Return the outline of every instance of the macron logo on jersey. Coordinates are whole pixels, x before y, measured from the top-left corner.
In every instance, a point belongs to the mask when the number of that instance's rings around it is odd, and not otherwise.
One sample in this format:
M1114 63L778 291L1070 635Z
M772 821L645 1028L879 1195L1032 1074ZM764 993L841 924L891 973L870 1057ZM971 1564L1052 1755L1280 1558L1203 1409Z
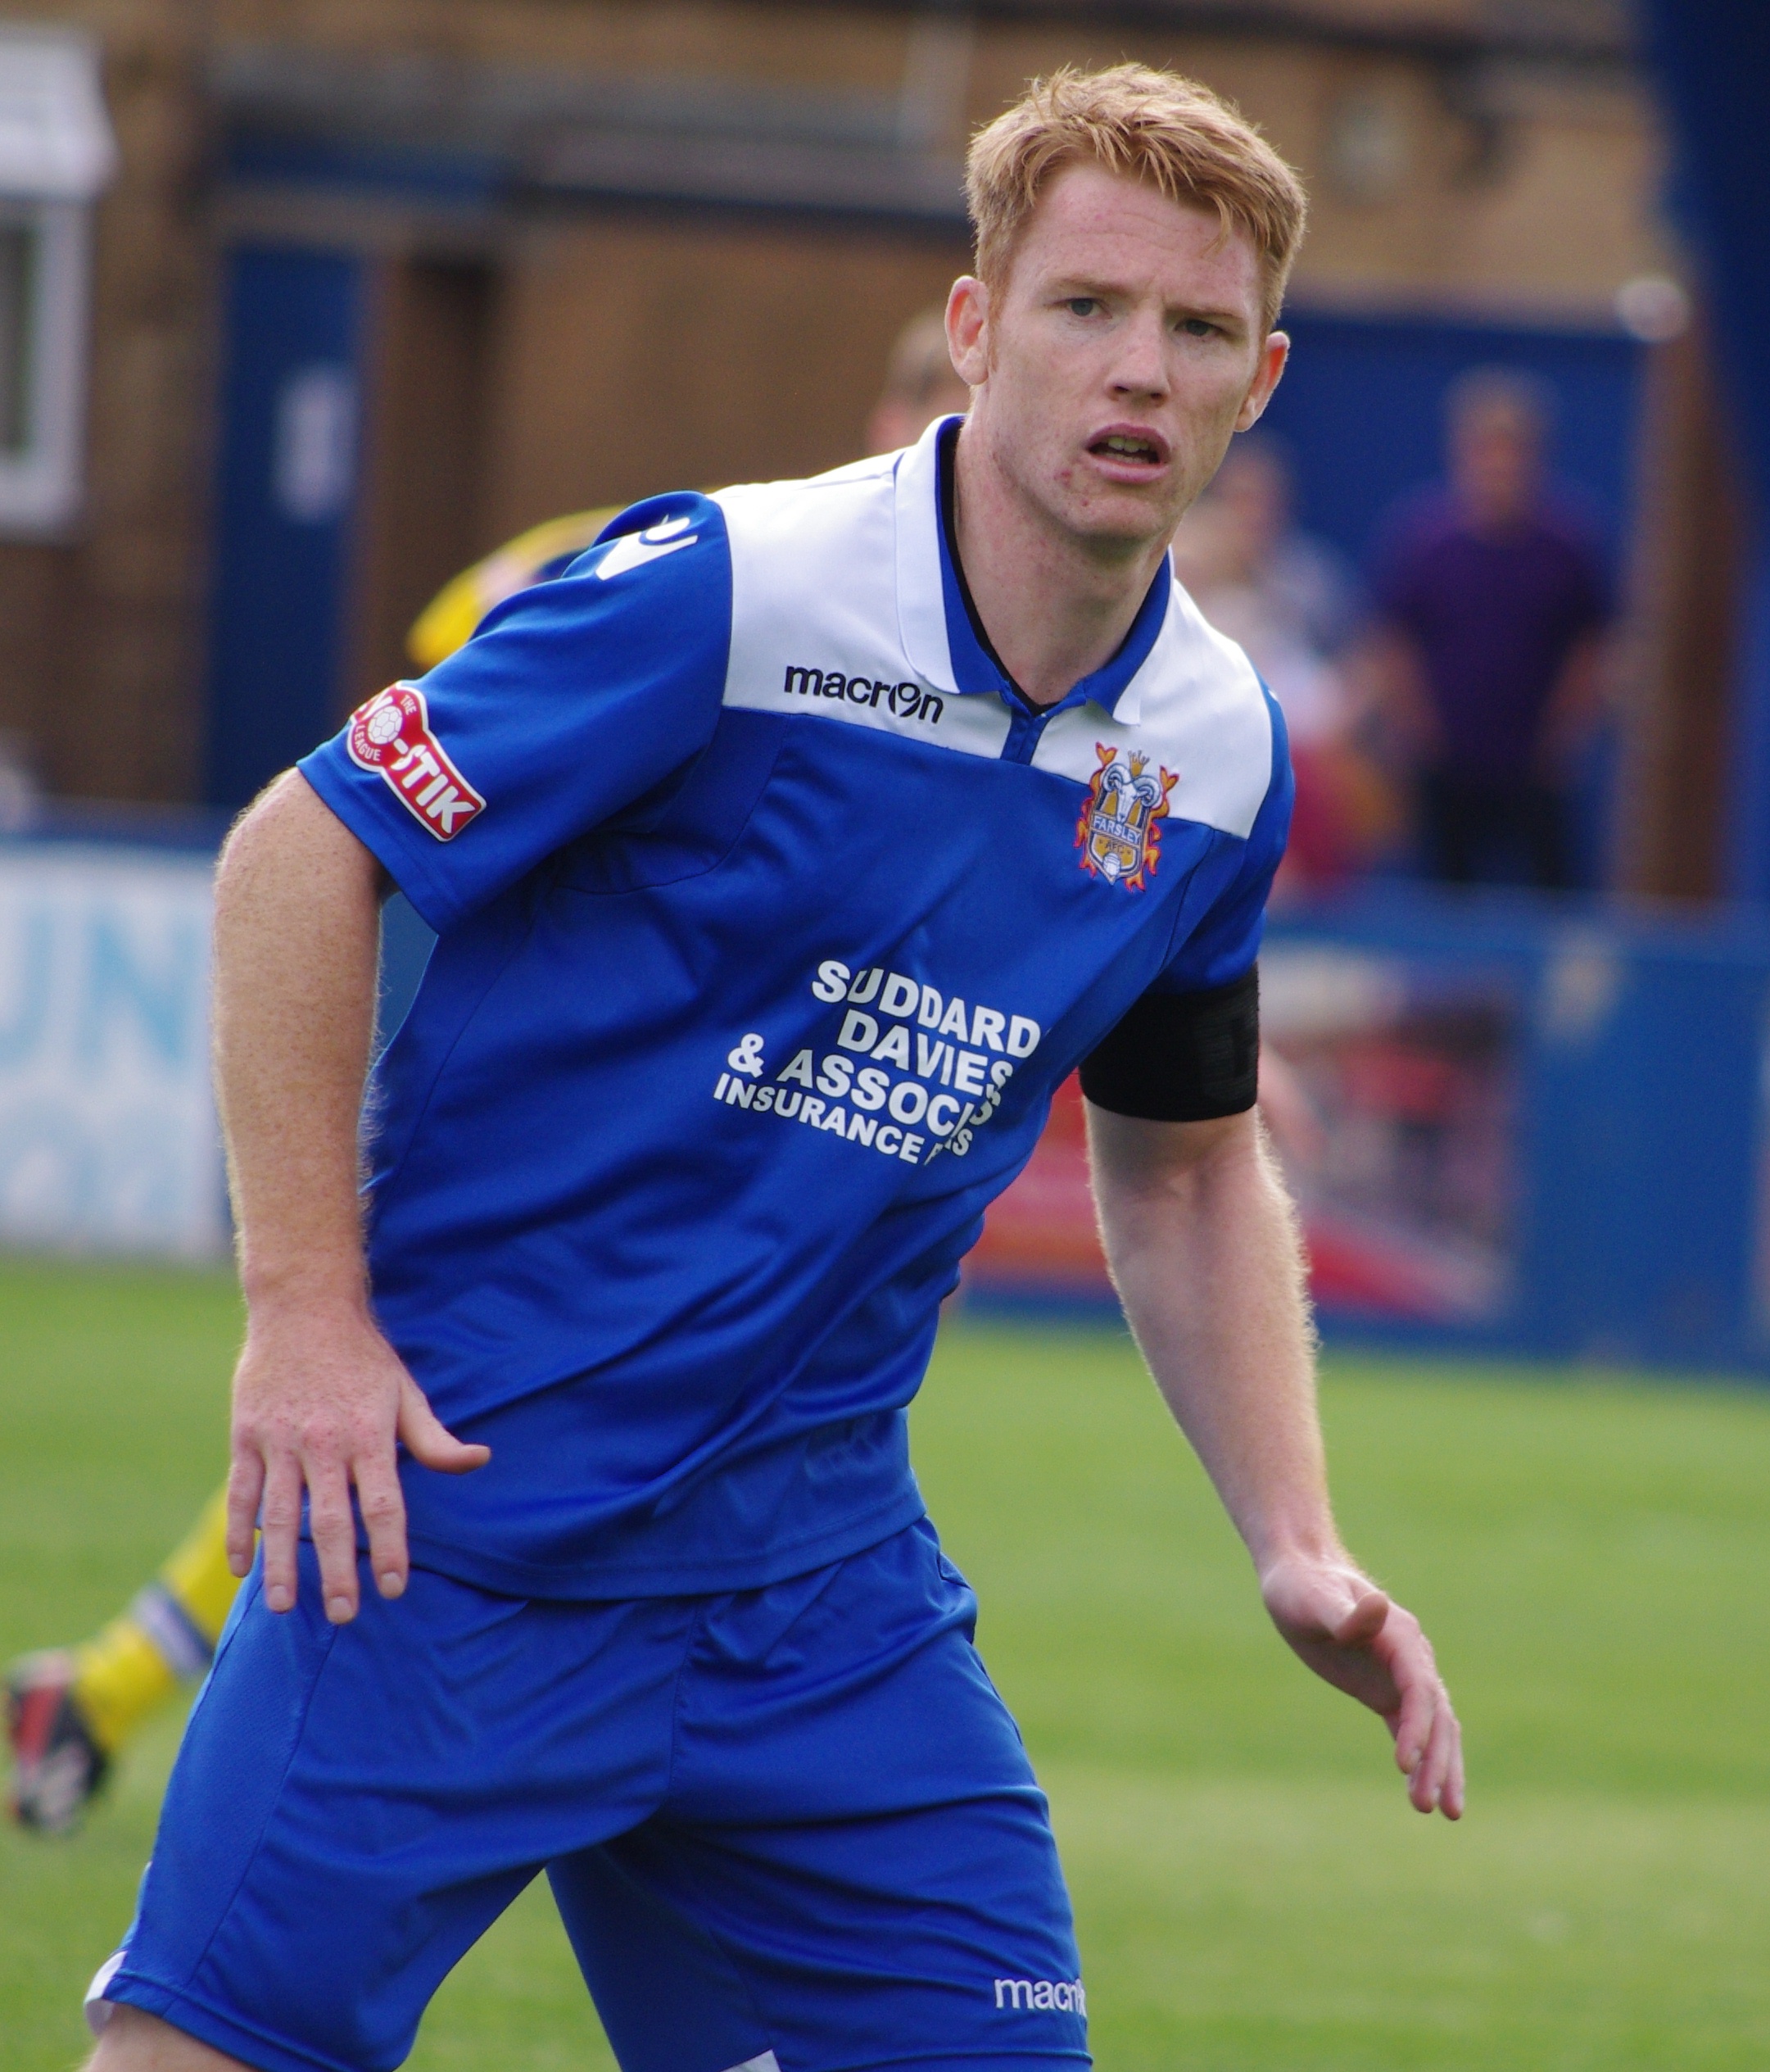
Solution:
M781 695L845 700L877 710L882 703L892 714L938 725L944 712L944 700L912 681L892 683L862 673L849 677L840 671L790 664L785 666Z
M347 753L360 768L378 772L410 813L438 841L450 841L485 808L486 800L470 786L442 748L429 724L424 694L413 686L396 683L375 696L353 714L346 734Z
M594 571L598 579L607 580L695 543L699 536L686 531L694 520L684 515L663 521L641 532L620 536L613 542Z

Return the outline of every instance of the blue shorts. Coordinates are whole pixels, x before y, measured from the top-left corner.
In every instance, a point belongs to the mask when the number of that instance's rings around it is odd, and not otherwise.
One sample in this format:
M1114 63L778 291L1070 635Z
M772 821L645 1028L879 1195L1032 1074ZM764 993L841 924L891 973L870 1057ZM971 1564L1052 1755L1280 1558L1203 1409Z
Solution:
M364 1611L350 1626L327 1625L310 1548L296 1612L270 1615L255 1576L242 1594L179 1753L134 1924L97 1987L266 2072L382 2072L408 2055L421 2014L446 1972L542 1868L623 2072L848 2072L883 2066L1028 2068L1089 2063L1072 1922L1043 1799L1015 1726L971 1646L976 1601L925 1521L847 1560L771 1587L732 1594L589 1603L509 1599L424 1571L389 1605L364 1580Z

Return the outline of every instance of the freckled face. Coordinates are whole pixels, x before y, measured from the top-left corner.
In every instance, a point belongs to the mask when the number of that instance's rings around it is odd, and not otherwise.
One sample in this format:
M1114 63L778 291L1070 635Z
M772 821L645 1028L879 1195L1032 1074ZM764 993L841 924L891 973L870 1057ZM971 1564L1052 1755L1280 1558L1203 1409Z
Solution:
M961 372L976 390L970 428L1018 493L1061 528L1102 548L1134 549L1167 536L1220 463L1232 433L1257 419L1282 370L1288 342L1262 328L1262 270L1250 238L1238 229L1224 238L1215 211L1174 203L1149 184L1080 164L1063 169L1047 188L994 295L971 281L957 284L949 321Z

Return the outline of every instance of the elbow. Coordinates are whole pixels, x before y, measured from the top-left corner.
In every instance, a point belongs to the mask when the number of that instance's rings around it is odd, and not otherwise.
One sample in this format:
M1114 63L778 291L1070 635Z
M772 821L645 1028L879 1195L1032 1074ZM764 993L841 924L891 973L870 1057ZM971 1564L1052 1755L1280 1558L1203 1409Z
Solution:
M1090 1107L1089 1115L1090 1149L1096 1186L1100 1194L1129 1204L1193 1204L1263 1158L1262 1139L1256 1109L1206 1122L1170 1123L1118 1116Z
M1290 1201L1255 1110L1213 1122L1184 1125L1142 1124L1124 1131L1093 1133L1093 1178L1098 1209L1110 1256L1145 1245L1168 1245L1177 1232L1236 1226L1254 1202L1274 1201L1288 1216Z

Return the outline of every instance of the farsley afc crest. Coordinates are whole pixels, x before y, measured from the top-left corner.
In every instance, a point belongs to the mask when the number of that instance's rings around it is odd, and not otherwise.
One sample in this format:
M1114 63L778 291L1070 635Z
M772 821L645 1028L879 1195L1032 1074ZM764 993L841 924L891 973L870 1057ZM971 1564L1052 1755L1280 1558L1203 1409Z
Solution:
M1168 796L1179 778L1158 764L1159 778L1148 773L1147 756L1096 743L1099 766L1091 779L1077 825L1075 841L1086 872L1130 889L1141 889L1158 864L1161 820L1169 814Z

